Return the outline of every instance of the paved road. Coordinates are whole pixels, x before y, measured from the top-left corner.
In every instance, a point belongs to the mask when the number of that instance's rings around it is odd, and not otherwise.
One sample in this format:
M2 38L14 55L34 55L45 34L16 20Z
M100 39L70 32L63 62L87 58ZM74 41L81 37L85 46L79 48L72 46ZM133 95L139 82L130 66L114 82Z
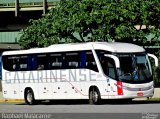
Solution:
M56 101L51 103L47 102L44 102L38 105L34 105L30 106L23 103L0 103L0 117L1 119L3 115L7 113L25 113L29 114L34 113L41 113L46 114L51 113L51 116L53 116L48 118L57 119L91 119L89 118L95 119L99 118L100 119L125 119L123 118L130 119L148 119L152 118L156 119L160 119L160 102L156 102L138 101L133 101L133 102L129 104L125 103L116 103L114 102L110 103L106 102L101 105L92 105L86 104L89 102L82 102L60 101ZM81 114L84 113L86 114ZM150 118L147 117L149 116Z
M109 102L99 105L90 105L86 102L80 103L82 102L77 102L59 101L51 103L47 102L44 102L38 105L34 105L30 106L25 104L26 103L0 103L0 113L39 113L160 113L160 102L158 101L154 102L140 101L133 101L133 102L129 104L123 103L114 103L116 102L108 103Z

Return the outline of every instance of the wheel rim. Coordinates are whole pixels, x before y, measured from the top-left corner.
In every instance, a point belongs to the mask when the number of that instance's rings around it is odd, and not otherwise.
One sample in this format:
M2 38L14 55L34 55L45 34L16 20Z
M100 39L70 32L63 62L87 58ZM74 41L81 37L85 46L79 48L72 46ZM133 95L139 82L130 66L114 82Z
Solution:
M33 96L31 92L29 91L28 90L27 96L27 100L28 102L32 102L33 98Z
M93 101L96 102L98 101L98 93L95 91L94 90L92 97Z

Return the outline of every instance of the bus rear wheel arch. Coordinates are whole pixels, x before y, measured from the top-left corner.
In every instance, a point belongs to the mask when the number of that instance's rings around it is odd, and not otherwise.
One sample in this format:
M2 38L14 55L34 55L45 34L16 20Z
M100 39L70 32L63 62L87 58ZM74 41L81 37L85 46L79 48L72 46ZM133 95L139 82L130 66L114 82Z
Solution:
M30 88L26 88L24 92L24 97L26 104L31 105L32 105L36 104L36 100L35 99L33 90Z
M101 97L100 92L98 88L99 87L93 86L92 85L89 89L89 104L100 104L101 100Z

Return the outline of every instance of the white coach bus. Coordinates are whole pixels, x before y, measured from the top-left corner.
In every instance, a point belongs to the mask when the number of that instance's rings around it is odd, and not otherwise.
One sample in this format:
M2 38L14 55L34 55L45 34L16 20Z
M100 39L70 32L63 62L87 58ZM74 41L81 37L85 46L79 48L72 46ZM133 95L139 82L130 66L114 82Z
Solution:
M2 54L2 60L3 64L2 69L2 84L3 94L4 98L9 99L24 99L27 104L31 105L37 103L37 101L44 100L72 99L89 99L89 102L93 104L99 103L103 99L131 99L139 97L149 97L153 96L154 92L154 85L152 73L151 65L149 61L149 55L153 58L157 67L158 65L158 60L155 56L151 54L147 54L143 48L134 44L122 43L91 42L87 43L73 44L64 44L52 45L48 47L44 48L36 48L27 50L7 51Z

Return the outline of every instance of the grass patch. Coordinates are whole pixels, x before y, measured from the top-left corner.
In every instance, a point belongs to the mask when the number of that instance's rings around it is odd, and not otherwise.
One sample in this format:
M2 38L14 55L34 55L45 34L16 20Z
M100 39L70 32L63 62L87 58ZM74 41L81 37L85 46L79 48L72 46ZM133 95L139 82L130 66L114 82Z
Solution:
M148 101L160 101L160 98L149 98Z

